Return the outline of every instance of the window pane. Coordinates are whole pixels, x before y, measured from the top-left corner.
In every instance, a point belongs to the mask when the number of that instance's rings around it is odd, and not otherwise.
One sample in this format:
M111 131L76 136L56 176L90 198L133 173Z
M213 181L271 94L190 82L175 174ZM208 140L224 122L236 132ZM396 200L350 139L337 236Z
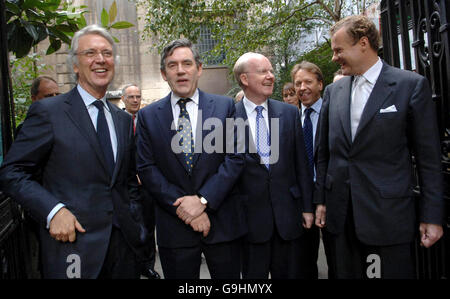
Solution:
M211 56L211 51L215 46L217 44L217 40L213 39L211 35L211 30L205 26L202 26L200 30L198 42L197 42L196 46L202 57L205 61L205 65L221 65L225 57L224 52L218 56Z

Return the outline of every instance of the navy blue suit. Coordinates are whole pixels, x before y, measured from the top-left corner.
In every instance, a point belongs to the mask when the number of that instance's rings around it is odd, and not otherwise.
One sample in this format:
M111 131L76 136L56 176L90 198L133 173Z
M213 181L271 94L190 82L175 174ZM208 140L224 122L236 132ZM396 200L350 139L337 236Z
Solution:
M21 204L40 224L40 235L43 263L43 273L45 278L67 278L67 270L73 260L67 257L74 254L80 256L81 266L81 278L96 278L101 271L109 246L114 215L127 243L138 250L141 246L139 241L140 226L130 208L130 202L138 200L132 123L129 115L108 102L115 127L117 138L117 157L113 176L108 172L103 154L95 130L84 103L76 88L69 92L56 97L42 100L31 105L22 129L7 155L0 171L1 188ZM63 203L75 216L87 232L78 233L75 243L62 243L52 238L45 227L48 214L59 203ZM41 173L42 185L34 179L37 173Z
M137 130L138 173L143 185L150 193L155 201L157 240L161 253L161 248L177 249L182 248L200 248L206 245L221 244L236 240L247 232L242 206L242 198L235 187L235 183L244 166L243 155L225 153L226 136L225 129L226 118L234 118L234 104L230 98L205 93L199 90L199 99L197 133L195 142L196 150L200 143L212 130L201 130L204 123L208 118L215 118L219 120L222 127L217 129L223 131L223 152L206 153L205 149L194 155L193 162L194 166L190 174L185 168L183 153L175 154L171 147L171 141L177 130L171 130L171 125L174 119L171 106L171 94L139 111ZM193 230L190 225L186 225L176 214L177 207L173 206L176 199L187 195L200 195L208 199L208 207L206 211L211 223L211 229L206 239L202 234ZM210 268L211 275L215 278L216 272ZM191 274L196 276L197 269L192 269ZM163 265L164 276L168 276L165 269ZM239 262L239 255L235 259ZM215 258L220 260L220 255Z
M313 213L312 195L313 189L312 178L308 167L299 112L296 107L277 101L268 99L268 113L271 136L279 133L279 159L267 169L265 165L260 163L260 156L250 151L253 139L247 128L246 138L245 169L239 181L239 189L244 194L245 209L249 230L246 240L246 244L260 244L269 242L276 237L280 242L297 240L304 232L302 213L307 212ZM298 273L291 275L287 273L276 273L273 263L284 257L272 257L269 252L260 259L252 260L251 256L249 261L244 261L244 267L250 268L247 274L244 268L244 278L267 278L267 271L271 270L273 278L280 277L297 278ZM236 118L248 119L243 101L236 104ZM273 264L268 266L261 272L252 270L255 266L259 268L264 262L269 262ZM279 118L279 132L275 130L270 120ZM298 261L298 253L291 258ZM274 152L274 143L270 147Z

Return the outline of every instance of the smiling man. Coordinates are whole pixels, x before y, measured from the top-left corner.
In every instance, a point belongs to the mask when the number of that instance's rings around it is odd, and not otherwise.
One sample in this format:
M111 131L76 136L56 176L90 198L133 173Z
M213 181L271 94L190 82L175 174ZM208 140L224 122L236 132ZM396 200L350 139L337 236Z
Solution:
M334 253L333 266L337 278L414 278L414 240L417 233L423 246L430 247L441 238L443 231L444 209L443 184L439 134L436 117L435 105L427 78L415 73L390 66L378 57L379 33L372 21L365 16L350 16L336 23L330 30L333 61L339 63L345 77L326 87L319 125L319 139L315 201L318 205L316 211L316 224L327 229L331 234L330 242ZM420 195L415 198L413 190L416 180L415 171L418 175ZM414 168L412 155L416 163Z
M234 68L234 76L244 92L244 99L236 104L236 117L248 122L248 132L242 135L247 136L245 154L245 168L239 180L239 189L244 195L245 214L249 228L249 232L243 242L243 279L267 279L270 274L273 279L306 279L311 277L309 240L305 239L305 231L311 228L313 223L312 188L312 181L308 166L298 108L293 105L270 99L273 91L275 79L271 62L262 54L249 52L242 55L236 62ZM275 151L279 151L277 160L271 158ZM279 144L275 144L268 140L279 140ZM256 153L251 149L256 147ZM279 126L273 125L278 121ZM277 134L279 138L272 138Z
M156 203L156 223L158 247L165 278L190 279L199 279L201 256L203 252L212 278L240 279L240 239L247 231L242 211L242 200L234 185L244 166L243 156L235 153L227 153L225 148L226 120L234 117L234 104L232 99L223 96L208 94L198 89L198 81L202 73L202 65L198 52L188 39L180 39L172 42L164 48L161 59L161 75L171 88L169 95L139 111L137 130L138 158L138 173L144 187L150 192ZM214 131L221 130L225 140L215 140L216 145L222 144L221 149L210 152L201 151L200 143L211 130L202 129L213 117L216 125ZM180 153L174 148L179 146L184 150Z
M116 59L116 50L113 39L105 29L96 25L90 25L77 32L73 37L69 60L77 79L77 86L68 93L35 102L31 105L22 129L7 155L0 171L1 188L21 204L40 224L40 234L43 271L44 278L139 278L133 248L140 251L139 225L135 220L137 215L131 215L130 202L138 199L134 152L133 129L130 115L105 101L106 89L113 79ZM41 173L42 182L35 181L37 173Z

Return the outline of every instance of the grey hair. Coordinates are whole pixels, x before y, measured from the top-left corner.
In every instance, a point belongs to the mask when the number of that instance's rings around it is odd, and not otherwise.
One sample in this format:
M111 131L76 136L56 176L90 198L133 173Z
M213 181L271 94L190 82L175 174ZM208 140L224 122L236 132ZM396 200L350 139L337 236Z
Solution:
M240 87L243 87L240 77L241 74L245 73L248 63L249 59L254 57L257 56L264 56L263 54L251 52L248 52L239 57L234 66L233 70L234 76L236 80Z
M114 57L114 62L115 64L119 63L119 57L117 51L117 47L112 36L105 28L100 26L96 24L92 24L83 28L75 33L72 39L71 46L69 51L67 60L69 66L78 65L78 59L77 55L79 43L79 40L82 36L90 34L98 35L103 37L109 42L113 49ZM74 73L72 68L73 75L75 76L75 79L78 79L78 75Z
M198 51L194 45L190 40L185 38L181 38L173 41L170 43L163 49L161 57L160 65L160 69L161 71L165 71L165 66L166 58L171 55L172 55L175 49L183 47L187 47L188 48L192 51L197 67L199 67L202 63L200 55Z
M138 85L133 83L128 83L130 84L126 84L122 89L122 91L121 95L124 96L125 96L126 90L128 88L134 86L140 89Z

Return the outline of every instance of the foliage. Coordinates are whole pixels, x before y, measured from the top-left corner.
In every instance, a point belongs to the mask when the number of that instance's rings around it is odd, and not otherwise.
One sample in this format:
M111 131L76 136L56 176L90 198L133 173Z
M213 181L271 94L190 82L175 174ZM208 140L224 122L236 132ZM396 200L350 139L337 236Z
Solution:
M104 7L102 10L101 15L101 25L107 29L107 30L116 29L126 29L134 26L135 25L131 23L126 21L122 21L114 22L117 16L117 5L115 0L110 7L109 10L109 14ZM119 40L115 37L113 35L113 38L118 44Z
M297 59L300 53L294 46L306 35L316 28L326 28L343 17L352 13L356 3L360 3L357 7L369 4L374 1L356 0L275 0L268 1L260 0L212 0L208 1L190 0L140 0L139 4L145 9L145 25L143 33L143 38L152 38L154 45L160 51L171 40L185 36L194 42L198 42L200 28L208 28L217 42L214 48L211 52L211 56L219 56L225 53L224 65L228 66L230 70L239 56L246 52L253 51L261 52L271 58L276 72L276 77L284 80L288 64ZM234 86L229 94L233 96L238 87ZM278 80L276 84L282 84Z
M14 53L17 58L21 58L27 55L33 47L48 37L50 41L46 54L51 54L60 49L62 43L70 44L73 33L86 25L86 21L83 15L86 11L84 10L85 6L77 7L71 6L68 2L59 0L6 0L6 10L8 49Z
M14 103L15 107L15 119L16 125L22 122L25 118L28 108L31 103L30 93L31 83L33 79L43 74L51 68L43 64L38 64L42 56L36 53L32 53L24 57L20 58L11 57L10 61Z
M35 45L49 37L50 45L45 54L49 55L60 49L62 43L70 44L74 33L87 25L83 14L87 13L86 6L75 7L71 5L71 1L51 0L6 0L6 6L8 38L8 49L15 54L10 60L16 123L17 125L24 120L31 101L30 96L30 88L33 80L50 68L44 64L38 64L41 58L40 54L35 53ZM102 9L101 23L107 30L128 28L135 25L125 21L114 22L117 16L117 5L115 0L107 13L106 9ZM117 43L118 38L113 37Z
M291 74L290 73L294 65L303 61L308 61L313 63L317 65L321 70L324 77L324 83L323 87L333 82L333 74L339 69L339 65L331 61L333 54L329 42L325 42L320 46L311 51L308 52L301 56L295 61L289 64L280 71L279 80L275 86L274 93L272 98L282 100L282 88L285 82L292 82Z

